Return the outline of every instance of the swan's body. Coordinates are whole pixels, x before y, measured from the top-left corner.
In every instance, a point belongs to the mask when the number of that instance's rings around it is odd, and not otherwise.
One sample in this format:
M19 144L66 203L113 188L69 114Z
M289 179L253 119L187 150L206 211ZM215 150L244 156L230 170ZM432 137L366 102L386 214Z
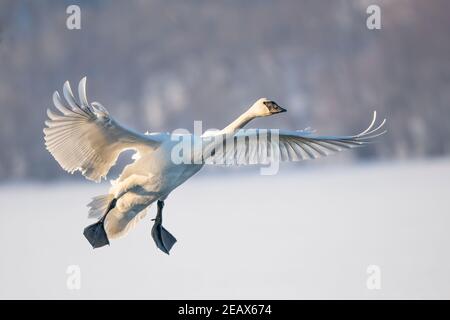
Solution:
M113 182L107 195L95 197L89 205L89 217L101 219L98 223L86 228L85 235L94 247L109 243L107 238L116 238L124 235L145 215L147 206L158 200L158 214L152 234L159 248L167 253L176 240L162 226L162 208L169 193L194 175L206 164L266 164L274 160L295 161L327 155L329 151L339 151L344 148L352 148L366 144L371 139L383 133L378 133L384 122L373 130L375 115L370 127L359 135L349 136L316 136L308 131L280 131L274 134L262 129L245 131L241 130L247 123L258 117L267 116L286 111L275 103L266 99L260 99L233 122L222 130L201 136L181 135L177 138L192 140L193 150L191 160L181 163L174 162L173 149L180 145L180 140L167 133L140 134L119 125L99 103L88 103L86 96L86 78L82 78L78 86L79 103L75 99L68 82L64 84L63 93L68 105L64 104L58 93L54 92L53 101L60 114L47 110L49 118L44 129L46 147L62 167L69 172L81 171L86 178L97 182L104 178L122 151L130 149L137 150L135 161L125 167L119 178ZM98 242L98 235L103 229L103 221L107 237ZM221 148L226 143L233 144L234 148Z

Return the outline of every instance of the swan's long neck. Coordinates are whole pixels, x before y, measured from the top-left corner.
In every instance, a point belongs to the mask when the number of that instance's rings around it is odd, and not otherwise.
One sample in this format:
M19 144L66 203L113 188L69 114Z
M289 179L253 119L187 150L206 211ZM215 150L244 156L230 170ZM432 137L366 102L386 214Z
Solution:
M231 134L232 134L236 133L239 129L243 128L246 124L252 120L257 117L256 115L249 110L247 110L235 120L223 129L222 128L222 133Z

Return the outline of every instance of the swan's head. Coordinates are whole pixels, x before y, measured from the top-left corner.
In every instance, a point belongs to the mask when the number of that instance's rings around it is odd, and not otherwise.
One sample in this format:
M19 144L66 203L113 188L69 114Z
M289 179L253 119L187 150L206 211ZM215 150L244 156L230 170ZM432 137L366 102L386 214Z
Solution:
M277 103L266 98L262 98L258 100L252 105L252 106L249 111L253 113L255 116L262 117L273 115L279 113L286 112L287 110L279 106Z

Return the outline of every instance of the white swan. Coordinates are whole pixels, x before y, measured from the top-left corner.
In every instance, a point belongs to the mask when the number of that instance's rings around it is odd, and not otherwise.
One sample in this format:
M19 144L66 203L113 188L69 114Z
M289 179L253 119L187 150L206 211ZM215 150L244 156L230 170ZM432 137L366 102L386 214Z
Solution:
M152 235L158 248L168 254L176 239L162 227L162 210L165 200L171 191L195 174L206 164L253 164L270 163L274 161L296 161L306 159L313 159L334 152L367 144L371 139L384 133L381 129L386 121L384 119L375 129L376 112L369 127L361 133L353 136L318 136L309 131L270 131L263 129L239 130L253 119L287 111L274 102L264 98L257 101L243 114L222 130L200 136L188 135L175 136L168 133L140 134L124 127L114 120L103 106L95 101L89 104L86 95L86 77L80 81L78 88L79 102L74 97L69 82L65 82L63 89L65 104L57 91L53 96L53 102L60 114L47 110L48 119L44 131L46 147L63 169L71 173L79 170L88 179L98 182L105 177L122 151L131 149L135 150L134 162L126 166L118 179L112 182L112 186L107 195L97 196L89 204L89 217L100 220L85 229L84 234L94 248L109 244L109 239L125 235L138 221L144 217L148 206L156 200L158 211L152 231ZM187 158L193 162L176 163L173 159L174 149L180 146L180 137L183 142L185 138L192 139L194 146L202 145Z

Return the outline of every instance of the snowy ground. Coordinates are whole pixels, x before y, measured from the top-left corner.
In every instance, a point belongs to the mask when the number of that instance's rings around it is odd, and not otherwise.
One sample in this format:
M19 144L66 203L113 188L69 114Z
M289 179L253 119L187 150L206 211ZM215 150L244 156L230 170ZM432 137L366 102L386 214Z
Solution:
M157 250L150 236L151 220L155 208L128 237L112 242L110 247L93 251L81 233L83 228L92 222L86 218L86 204L92 196L103 193L108 187L87 182L66 184L17 184L0 186L1 213L0 218L0 298L149 298L169 299L200 298L253 298L257 299L350 298L450 298L450 159L425 162L362 165L338 167L320 166L306 169L286 170L275 176L245 175L212 176L200 174L174 192L165 204L165 225L179 240L168 257ZM381 269L381 290L369 290L366 286L368 265L378 265ZM66 269L70 265L79 265L81 272L81 290L68 290Z

